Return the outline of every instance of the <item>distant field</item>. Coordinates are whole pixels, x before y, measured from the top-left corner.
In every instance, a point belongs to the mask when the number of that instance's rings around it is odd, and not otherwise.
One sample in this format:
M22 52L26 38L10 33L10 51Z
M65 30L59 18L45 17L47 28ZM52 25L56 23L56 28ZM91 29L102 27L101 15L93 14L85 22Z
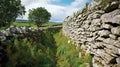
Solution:
M31 22L13 22L13 24L11 25L18 26L30 26L35 27L36 26L35 23ZM62 23L49 23L51 22L42 24L42 27L53 26L62 25Z
M13 24L11 25L18 26L34 26L32 27L36 26L35 23L27 22L13 22Z

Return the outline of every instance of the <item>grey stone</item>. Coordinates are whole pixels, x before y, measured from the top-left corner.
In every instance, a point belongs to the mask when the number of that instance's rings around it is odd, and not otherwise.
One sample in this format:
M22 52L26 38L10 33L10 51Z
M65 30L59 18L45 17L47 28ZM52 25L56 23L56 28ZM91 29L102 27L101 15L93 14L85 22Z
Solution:
M116 6L114 5L118 4L117 2L113 1L110 3L109 4L106 8L101 8L99 0L95 1L94 2L94 3L88 5L86 10L86 12L83 12L84 10L79 13L79 11L73 15L69 17L71 19L66 19L68 20L63 23L63 30L65 34L66 32L68 36L72 41L76 42L74 44L79 47L76 48L82 48L85 52L86 53L91 53L94 60L93 64L94 66L92 67L119 67L118 64L119 61L116 60L120 54L120 33L119 28L120 24L120 9L116 8ZM114 65L112 61L117 61L116 65L115 63ZM115 8L111 7L114 6L115 6ZM108 9L109 8L111 9Z
M106 47L108 48L105 48L106 53L107 53L112 56L114 57L118 57L117 56L116 54L120 53L118 52L118 48L114 47L110 48Z
M16 33L23 33L23 31L21 27L16 27L17 31L16 29Z
M109 34L109 37L113 39L116 39L118 37L113 34Z
M87 38L87 42L88 41L90 42L94 40L91 38Z
M105 22L109 23L107 22L115 23L119 24L120 20L120 16L116 16L119 15L120 15L120 9L116 9L118 10L115 10L109 13L103 14L101 17L102 22L103 22L107 23Z
M89 30L95 32L93 31L97 31L101 29L100 27L91 25L89 28Z
M103 41L108 44L113 44L114 45L115 40L114 40L110 38L106 38L108 39L104 39Z
M118 8L120 9L120 3Z
M101 60L97 57L95 57L92 59L93 67L103 67L101 66L100 66L97 60Z
M0 41L2 41L6 40L6 38L4 34L4 32L3 34L0 30Z
M78 17L79 18L83 17L82 16L81 13Z
M100 18L101 14L99 14L95 12L91 14L90 14L87 19L89 20L90 19L96 19Z
M5 36L9 36L10 34L11 33L7 30L1 30L1 31Z
M117 63L115 67L119 67L120 65L120 63L118 63L118 65Z
M99 37L95 40L99 41L103 41L105 39L101 37Z
M115 46L120 48L120 41L114 41L114 46Z
M93 19L92 22L93 25L101 25L101 19Z
M120 57L118 57L117 59L116 57L116 62L120 64Z
M91 35L96 36L98 35L98 31L94 31L96 32L91 33Z
M101 36L109 36L110 32L107 30L102 30L97 33Z
M120 55L120 47L118 50L118 54Z
M98 14L104 14L106 12L102 10L98 10L100 11L94 11Z
M0 31L0 36L4 36L3 32Z
M118 37L119 42L120 41L120 37Z
M105 24L103 23L101 27L101 28L110 29L113 27L109 24Z
M120 35L120 31L119 27L115 27L111 29L111 32L116 35Z
M106 64L110 63L111 60L115 58L114 57L108 54L103 50L98 49L96 52L98 54L100 54L98 55L102 57L104 61L107 61L105 62Z
M17 30L16 27L10 27L10 30L8 30L12 33L16 33Z

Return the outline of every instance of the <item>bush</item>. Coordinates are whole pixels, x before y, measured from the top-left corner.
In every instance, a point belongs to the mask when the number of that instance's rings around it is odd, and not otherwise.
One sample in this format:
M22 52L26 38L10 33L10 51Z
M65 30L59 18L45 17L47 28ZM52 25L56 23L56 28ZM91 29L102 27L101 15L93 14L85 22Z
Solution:
M30 41L29 38L26 37L22 39L15 39L13 43L12 42L8 44L10 45L8 46L6 52L7 50L7 55L9 59L7 63L6 62L6 67L56 67L56 59L55 55L56 51L55 43L54 41L53 34L56 33L55 31L51 30L47 30L42 32L41 33L41 39L42 37L41 41L37 41L33 39L35 38L32 39L32 37L35 35L32 35L30 39L31 39ZM37 33L36 35L38 35Z

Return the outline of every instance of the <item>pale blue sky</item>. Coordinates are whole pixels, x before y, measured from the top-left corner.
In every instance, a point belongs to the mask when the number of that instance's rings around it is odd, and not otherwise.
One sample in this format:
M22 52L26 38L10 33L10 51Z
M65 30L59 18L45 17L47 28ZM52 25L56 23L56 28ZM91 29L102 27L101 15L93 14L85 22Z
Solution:
M29 9L40 7L44 7L50 12L52 16L50 21L59 22L63 21L66 16L73 15L71 14L79 9L83 8L86 2L92 3L91 2L93 1L91 0L22 0L22 4L25 5L26 9L26 13L23 17L23 19L27 19L28 15L29 11L28 13Z

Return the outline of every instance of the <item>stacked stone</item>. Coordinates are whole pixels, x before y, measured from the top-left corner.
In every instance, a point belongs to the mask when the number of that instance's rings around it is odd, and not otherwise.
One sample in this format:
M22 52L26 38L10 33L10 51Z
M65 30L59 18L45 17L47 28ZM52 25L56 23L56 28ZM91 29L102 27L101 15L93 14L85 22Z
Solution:
M92 9L94 8L93 6L91 7L88 5L89 7L88 9L86 8L87 11L85 13L84 10L80 10L75 13L71 16L67 17L64 21L63 26L63 31L65 35L69 37L73 42L74 40L76 44L74 45L79 46L80 46L88 53L92 54L93 58L93 67L119 67L120 65L120 11L119 7L117 6L115 5L119 3L120 5L120 2L118 1L114 1L110 4L114 3L114 5L112 5L107 6L106 10L90 10L92 7ZM110 7L113 7L117 8L115 9L112 8L110 11ZM93 3L92 5L94 5Z
M32 32L45 30L58 28L62 28L62 26L58 26L48 27L38 27L40 28L34 27L16 27L12 26L7 29L5 30L0 30L0 41L5 41L7 37L19 37L23 36L24 38L24 35L27 35Z

